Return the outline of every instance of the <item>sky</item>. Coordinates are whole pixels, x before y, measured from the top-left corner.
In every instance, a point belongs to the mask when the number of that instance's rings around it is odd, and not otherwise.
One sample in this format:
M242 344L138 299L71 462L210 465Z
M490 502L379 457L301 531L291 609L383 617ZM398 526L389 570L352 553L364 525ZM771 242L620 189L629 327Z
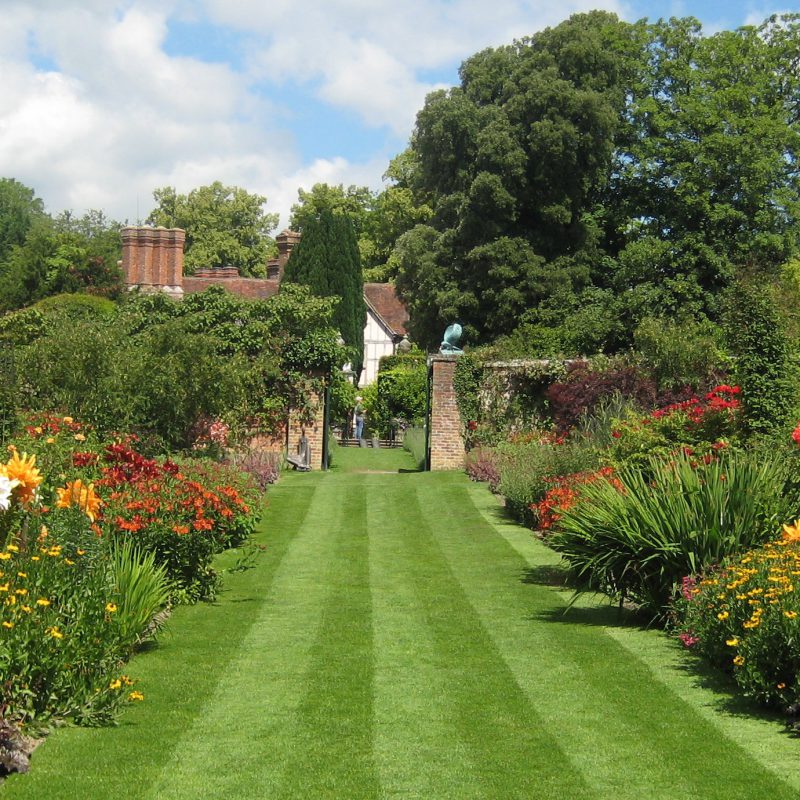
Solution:
M286 226L299 189L320 182L365 185L378 191L390 159L405 149L427 92L457 84L459 63L479 50L508 43L564 20L574 13L602 7L627 20L691 15L700 19L707 33L760 22L773 13L800 11L800 0L475 0L0 0L0 177L15 178L36 191L49 212L102 210L110 217L133 225L144 220L153 207L153 189L169 185L184 193L217 180L266 196L266 210L281 213L279 229Z

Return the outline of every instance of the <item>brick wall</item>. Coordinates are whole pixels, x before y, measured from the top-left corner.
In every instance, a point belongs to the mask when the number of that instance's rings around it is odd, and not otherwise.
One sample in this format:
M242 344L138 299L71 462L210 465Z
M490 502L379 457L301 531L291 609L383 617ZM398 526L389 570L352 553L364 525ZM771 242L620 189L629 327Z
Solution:
M320 395L309 399L316 405L316 412L313 420L310 424L299 420L296 412L290 412L289 421L288 450L289 454L297 453L300 440L303 435L307 437L311 450L311 469L316 470L322 469L322 462L324 431L324 398Z
M429 364L432 370L431 380L432 384L429 428L430 432L430 470L463 469L465 453L461 424L453 381L458 355L434 355L429 358Z

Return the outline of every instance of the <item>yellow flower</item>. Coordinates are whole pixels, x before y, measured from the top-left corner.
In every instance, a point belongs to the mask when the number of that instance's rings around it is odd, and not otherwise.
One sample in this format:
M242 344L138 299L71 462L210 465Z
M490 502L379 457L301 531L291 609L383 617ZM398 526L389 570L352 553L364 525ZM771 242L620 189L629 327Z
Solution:
M74 439L77 441L81 442L85 441L86 437L83 434L79 433L74 435Z
M11 558L11 554L7 552L3 552L1 553L0 554L0 560L7 560Z
M10 629L14 627L14 623L13 623L6 621L2 621L2 626L8 629Z
M19 547L13 544L8 544L6 549L10 552L15 552L13 553L19 552Z
M51 444L55 443L55 439L52 437L48 437L46 441L47 444Z
M36 605L44 607L51 605L51 601L47 599L43 598L39 598L36 602Z
M729 613L728 611L725 611L718 613L717 616L720 621L723 621L729 617Z
M798 613L794 611L784 611L784 616L788 619L795 619L798 615Z
M128 698L131 701L141 701L144 699L144 695L138 691L133 691L129 693Z
M734 637L725 641L728 646L734 647L738 646L740 640L736 637Z
M66 424L72 424L74 420L71 416L66 416L64 417L63 418L63 422Z
M120 679L116 679L109 684L109 688L113 690L117 690L121 688L122 686L122 682Z
M11 585L7 582L4 584L0 585L0 592L8 592L9 590L9 585Z
M17 576L21 578L26 578L28 577L26 573L20 571L20 572L17 573Z
M800 541L800 520L796 520L793 525L783 525L783 541L786 542Z
M742 666L745 662L745 658L741 655L737 655L733 660L734 665L738 666Z
M111 602L108 602L105 607L105 611L109 613L115 613L117 610L117 605Z
M34 499L36 490L42 481L41 473L35 465L36 459L35 455L28 456L25 452L21 456L15 451L7 463L1 469L8 479L18 481L19 485L14 490L22 503L27 505Z
M64 488L57 488L58 499L55 507L62 508L69 508L74 504L86 514L90 521L94 522L102 501L95 493L93 483L86 485L79 479L67 484Z
M26 613L31 613L33 609L29 606L25 605L22 605L20 609Z
M53 638L58 639L62 639L64 635L56 626L52 626L47 628L45 632Z

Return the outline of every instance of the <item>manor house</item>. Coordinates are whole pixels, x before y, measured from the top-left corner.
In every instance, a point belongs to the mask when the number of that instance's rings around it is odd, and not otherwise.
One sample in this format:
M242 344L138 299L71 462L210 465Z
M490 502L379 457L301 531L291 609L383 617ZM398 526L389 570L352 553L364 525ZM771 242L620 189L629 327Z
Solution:
M293 248L300 239L300 233L284 230L276 238L279 253L277 258L267 262L267 278L249 278L240 276L237 267L197 270L193 276L183 275L185 231L178 229L168 229L161 227L127 227L122 230L122 267L127 287L150 291L162 291L179 300L183 295L202 291L212 285L220 285L237 295L252 299L265 299L278 293L282 277ZM363 387L376 379L380 357L394 353L407 332L408 312L397 296L393 285L384 283L364 283L364 293L367 309L367 320L364 331L364 365L359 384Z

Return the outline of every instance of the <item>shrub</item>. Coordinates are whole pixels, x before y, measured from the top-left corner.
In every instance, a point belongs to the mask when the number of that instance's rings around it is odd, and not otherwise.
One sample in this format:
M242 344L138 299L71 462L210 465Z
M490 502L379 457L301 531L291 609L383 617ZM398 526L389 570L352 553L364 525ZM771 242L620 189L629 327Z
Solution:
M545 393L553 420L558 430L564 432L577 425L583 416L591 416L597 407L613 395L617 395L635 404L645 411L656 407L658 395L655 382L637 367L629 364L610 365L604 369L596 369L588 361L577 361L568 366L565 379L552 384Z
M785 428L794 409L797 378L796 369L791 361L789 345L782 320L768 286L742 279L733 286L728 299L725 330L728 344L734 357L734 377L741 387L746 430L751 434L767 435Z
M501 477L497 462L495 451L491 448L479 446L467 453L465 469L471 480L479 482L487 482L491 491L496 492L499 486Z
M800 584L800 522L784 528L784 536L778 540L725 561L718 567L697 578L685 578L682 588L682 596L675 608L679 621L677 628L681 641L701 654L719 668L730 674L744 693L765 704L785 707L800 702Z
M403 440L403 449L409 452L413 457L419 470L424 469L426 464L426 450L425 429L418 427L414 427L406 429Z
M506 507L513 516L529 526L535 526L536 520L531 507L542 499L550 486L550 480L558 476L596 468L598 456L594 449L576 441L569 441L559 444L542 443L541 438L528 441L507 442L496 447L497 465L500 476L498 491L505 497Z
M652 455L668 457L679 450L688 455L707 459L714 453L729 446L735 438L739 428L739 388L723 385L714 388L702 398L692 397L687 400L660 408L646 417L632 416L618 422L611 434L611 442L603 458L609 463L617 466L625 464L644 466Z
M110 561L110 576L112 589L117 608L115 620L125 641L136 642L144 636L157 613L167 604L170 594L169 578L166 568L157 564L155 554L144 552L132 541L123 541L113 548Z
M634 333L634 346L643 357L646 370L651 374L659 391L681 391L688 386L698 391L718 383L727 370L728 364L727 356L722 351L718 341L721 335L720 329L708 321L688 319L678 321L662 318L647 317L641 321Z
M602 480L581 487L579 502L564 511L548 543L566 559L581 590L602 592L617 600L630 599L654 616L663 616L681 578L721 562L724 558L764 541L777 524L789 518L797 506L796 492L785 494L788 470L782 461L758 459L749 455L732 453L702 464L681 453L668 462L652 457L643 470L628 465L615 472L619 485Z
M282 455L257 448L249 448L243 451L233 452L228 456L228 462L234 469L247 474L255 481L262 492L270 485L277 482L279 477L282 463ZM335 445L335 439L329 435L328 445L330 454L332 445Z
M372 425L383 434L388 436L398 425L420 424L425 415L427 396L427 366L423 359L404 361L390 369L385 369L382 364L378 374L375 401L373 412Z

